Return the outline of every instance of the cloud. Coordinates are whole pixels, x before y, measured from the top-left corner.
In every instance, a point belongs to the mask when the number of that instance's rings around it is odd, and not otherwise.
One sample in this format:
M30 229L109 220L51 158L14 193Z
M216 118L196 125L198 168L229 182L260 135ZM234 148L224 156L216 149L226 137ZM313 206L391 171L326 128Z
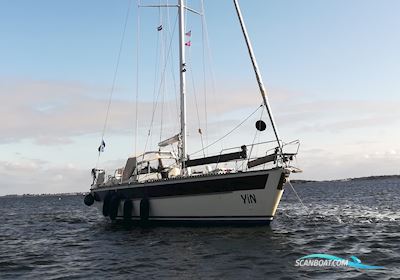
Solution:
M46 161L45 161L38 159L22 159L22 160L10 162L8 161L1 161L0 164L2 170L10 174L14 174L14 173L18 174L21 172L35 172L42 166L46 164Z
M379 127L391 125L399 121L400 114L396 113L395 115L385 116L381 116L375 115L371 117L359 119L351 119L342 121L330 122L324 122L319 120L316 124L308 125L303 126L299 131L316 132L330 132L334 133L352 129Z
M76 82L42 81L32 80L7 80L3 78L0 83L0 98L3 104L0 117L4 121L0 127L0 143L7 143L19 141L23 139L32 139L37 145L49 145L70 144L75 136L94 134L100 134L103 128L108 100L109 89L105 87L89 85ZM209 95L207 108L208 122L213 123L223 120L227 114L239 115L236 111L256 108L261 102L261 98L257 97L258 92L253 92L254 98L249 98L245 88L241 89L230 89L224 92L220 91L218 95ZM117 98L112 100L110 113L107 125L107 132L124 133L131 132L134 126L135 110L134 101ZM193 96L189 96L187 108L188 122L197 125L199 117L203 127L205 122L204 99L199 93L197 97L198 103L196 108ZM175 101L167 101L163 109L163 114L170 119L175 120L170 123L163 122L167 129L178 131L179 122L178 118L179 114ZM140 127L147 130L149 128L154 104L150 102L140 101L138 105L139 109ZM154 118L157 127L161 119L161 106L159 103ZM117 89L117 93L121 93L124 89Z
M34 144L39 145L43 145L47 146L52 145L61 145L72 144L73 142L73 140L72 139L68 137L54 136L48 136L40 135L42 136L38 136L34 141Z
M70 82L21 80L1 80L0 85L1 110L0 143L8 143L7 148L17 141L28 140L29 145L42 145L43 156L40 160L21 157L41 157L36 153L25 150L18 150L19 154L0 161L0 194L32 192L39 193L48 193L74 191L87 191L90 184L90 167L80 167L83 157L73 155L74 151L78 154L82 149L81 145L92 145L75 138L80 136L99 137L103 128L109 91L107 87ZM360 176L398 173L399 147L395 139L398 132L392 129L400 119L400 101L380 100L324 100L312 99L307 94L273 89L270 96L272 107L279 129L284 131L283 135L303 140L298 159L300 166L305 172L299 176L305 179L333 179ZM208 123L208 132L205 131L205 122L204 99L200 93L197 97L201 125L204 135L206 144L218 139L238 124L262 103L257 88L251 87L236 88L229 86L224 90L217 90L217 94L209 94L207 111ZM132 134L134 128L135 106L133 100L125 100L120 97L125 90L120 88L116 92L119 98L113 100L106 134ZM213 147L217 149L251 142L254 136L254 121L260 117L258 112L237 131ZM170 137L179 131L178 111L174 100L166 102L163 113L166 117L164 123L163 136ZM189 139L191 149L198 149L199 143L197 110L193 97L189 94L188 105ZM141 138L146 138L154 104L140 100L139 109ZM121 159L106 162L102 165L111 171L125 164L122 151L116 157ZM72 162L76 157L76 162L55 163L51 153L59 153L58 158L62 158L63 153L68 153ZM377 128L387 134L378 136L363 132L350 134L341 132L353 131ZM154 117L155 121L153 132L160 132L161 105ZM79 145L59 150L58 145L72 144L75 140ZM269 127L265 136L272 140L273 136ZM157 144L159 139L154 134L152 144ZM176 120L167 124L166 119Z
M0 84L0 98L4 105L0 112L1 119L5 120L0 127L0 143L11 143L27 139L37 145L52 146L72 144L76 137L85 135L101 137L109 94L109 88L72 82L25 80L3 80ZM312 96L302 93L278 89L271 89L270 99L279 130L286 130L284 134L290 138L300 138L306 135L321 134L326 132L333 133L372 127L383 128L395 124L400 120L399 101L381 100L310 100ZM208 93L207 102L207 132L205 122L204 97L199 89L197 96L197 108L193 96L189 94L187 109L189 132L194 137L200 126L204 134L211 141L220 137L251 113L262 102L258 90L254 85L236 88L231 84L227 83L226 89L216 90L216 94ZM134 133L135 105L133 101L120 99L125 89L118 88L115 93L118 98L112 101L106 136L113 134L130 134ZM164 104L162 117L160 103L154 116L153 133L160 133L160 120L163 119L163 137L169 137L179 132L179 111L174 100L169 100ZM154 106L151 102L139 101L139 136L146 139ZM254 121L252 118L248 130ZM253 118L260 118L258 114Z
M387 127L400 121L400 111L396 108L400 108L400 102L391 100L343 100L316 100L312 101L294 100L287 102L287 104L277 103L278 110L277 117L278 124L282 126L288 126L296 128L297 132L317 133L329 132L333 133L362 128L383 127Z
M337 153L325 148L324 152L319 149L314 152L309 151L305 152L301 151L298 157L298 165L303 171L303 173L297 174L293 174L293 178L300 179L310 179L321 180L340 179L378 175L383 175L400 174L400 169L398 166L400 159L400 155L399 151L394 149L369 151L363 151L362 149L352 152Z
M35 143L40 145L67 144L72 142L71 137L101 132L104 122L107 100L103 99L108 95L107 88L97 87L70 82L15 80L13 81L1 81L0 86L0 97L4 105L0 113L1 120L5 120L0 128L1 142L5 143L18 141L24 139L33 139ZM119 100L112 103L113 107L117 108L112 115L112 119L109 124L112 129L128 129L127 120L132 119L133 114L131 104L125 101Z
M1 179L0 190L0 195L12 194L35 193L33 194L48 193L77 192L88 191L90 184L90 171L80 169L71 164L66 163L66 164L58 166L51 165L47 162L40 159L18 159L20 160L8 161L0 161L0 175Z

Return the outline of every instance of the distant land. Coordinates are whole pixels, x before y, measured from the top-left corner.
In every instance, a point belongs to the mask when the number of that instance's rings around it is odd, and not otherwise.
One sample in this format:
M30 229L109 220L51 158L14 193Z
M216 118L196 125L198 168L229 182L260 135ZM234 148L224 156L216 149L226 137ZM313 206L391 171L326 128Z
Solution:
M11 194L0 196L1 197L39 197L43 196L47 197L52 196L56 197L75 196L82 196L89 192L73 192L71 193L58 193L50 194L52 193L34 194Z
M289 180L293 183L300 184L306 183L321 182L335 182L354 181L372 180L391 179L400 179L400 175L382 175L380 176L369 176L365 177L349 178L344 179L328 180Z
M340 182L355 181L372 180L393 179L400 179L400 175L383 175L381 176L370 176L366 177L350 178L345 179L329 180L291 180L291 183L298 184L312 183L325 182ZM82 196L88 193L89 192L72 192L70 193L57 193L53 194L49 193L37 194L12 194L0 196L1 197L30 197L51 196L57 197L68 196Z

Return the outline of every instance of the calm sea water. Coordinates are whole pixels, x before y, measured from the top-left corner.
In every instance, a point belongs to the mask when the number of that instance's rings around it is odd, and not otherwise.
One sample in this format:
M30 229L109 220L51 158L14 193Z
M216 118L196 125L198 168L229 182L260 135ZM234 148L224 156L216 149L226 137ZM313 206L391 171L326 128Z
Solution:
M287 187L275 221L270 227L242 228L223 227L215 228L162 228L140 229L110 223L93 207L83 205L83 197L78 196L62 197L38 197L0 198L0 209L2 216L0 227L0 279L136 279L140 278L205 279L400 279L400 179L380 179L359 181L310 183L294 185L308 210L301 205L291 189ZM327 268L305 267L295 267L295 260L305 255L314 253L324 253L336 255L347 259L352 255L357 256L364 264L385 266L385 270L358 270L346 267Z

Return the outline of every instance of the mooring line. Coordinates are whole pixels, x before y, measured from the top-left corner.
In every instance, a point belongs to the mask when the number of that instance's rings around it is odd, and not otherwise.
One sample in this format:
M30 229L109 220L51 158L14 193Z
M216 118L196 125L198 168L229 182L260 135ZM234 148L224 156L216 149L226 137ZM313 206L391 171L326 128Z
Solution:
M289 179L287 182L293 191L295 195L300 202L302 206L303 206L306 211L308 217L311 218L311 214L307 206L305 205L295 189L291 183ZM311 220L315 227L317 226L314 220Z

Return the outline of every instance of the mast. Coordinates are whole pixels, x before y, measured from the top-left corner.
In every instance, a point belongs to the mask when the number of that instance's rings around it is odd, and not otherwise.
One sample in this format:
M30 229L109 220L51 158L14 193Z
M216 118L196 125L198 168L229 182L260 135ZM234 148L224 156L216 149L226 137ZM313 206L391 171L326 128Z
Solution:
M181 138L180 143L180 159L183 169L185 168L184 163L186 159L187 155L187 139L186 116L186 71L185 48L185 30L184 32L185 24L185 20L184 16L185 11L184 0L178 0L179 18L179 48L180 58L179 62L180 78L180 115L181 129L180 134Z
M267 110L268 114L278 145L280 152L282 152L282 148L279 140L280 140L279 136L274 119L272 113L268 99L266 94L266 90L258 67L249 37L247 33L247 30L244 22L242 16L238 1L237 0L233 0L242 30L246 43L248 50L253 66L260 91L263 101L264 104Z

